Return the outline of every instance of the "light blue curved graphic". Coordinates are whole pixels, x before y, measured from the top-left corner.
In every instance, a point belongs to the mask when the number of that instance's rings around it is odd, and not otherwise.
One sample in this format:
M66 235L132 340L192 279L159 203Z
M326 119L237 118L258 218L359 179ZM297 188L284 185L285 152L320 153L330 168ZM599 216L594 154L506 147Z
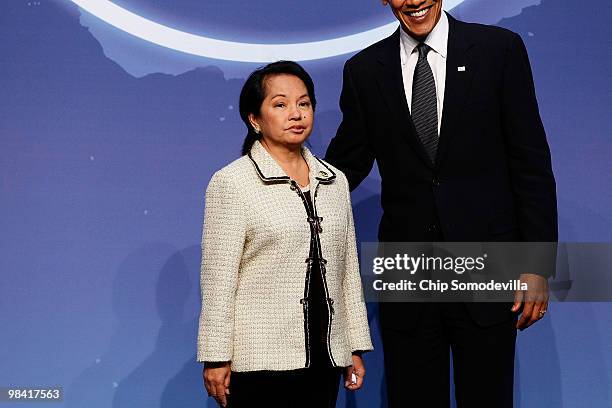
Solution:
M351 35L319 41L289 44L260 44L220 40L194 34L172 28L145 18L115 4L107 0L71 0L77 6L107 23L127 33L160 46L193 55L227 61L264 63L284 59L303 61L322 59L354 52L362 49L387 36L397 29L398 23L394 22L372 29ZM449 10L464 2L464 0L446 0L444 8Z

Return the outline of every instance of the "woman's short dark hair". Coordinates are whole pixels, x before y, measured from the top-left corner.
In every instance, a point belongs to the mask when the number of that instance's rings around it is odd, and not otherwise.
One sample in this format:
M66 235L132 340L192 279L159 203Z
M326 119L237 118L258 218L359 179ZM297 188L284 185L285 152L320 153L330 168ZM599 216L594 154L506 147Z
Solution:
M299 78L304 83L314 112L316 102L314 88L314 84L309 74L298 63L291 61L277 61L260 68L251 73L244 84L240 94L239 107L240 115L247 128L247 134L243 143L241 154L244 155L248 154L254 142L260 139L261 135L255 132L248 118L249 114L253 114L256 117L260 115L261 106L266 96L265 83L266 78L275 75L284 74L293 75Z

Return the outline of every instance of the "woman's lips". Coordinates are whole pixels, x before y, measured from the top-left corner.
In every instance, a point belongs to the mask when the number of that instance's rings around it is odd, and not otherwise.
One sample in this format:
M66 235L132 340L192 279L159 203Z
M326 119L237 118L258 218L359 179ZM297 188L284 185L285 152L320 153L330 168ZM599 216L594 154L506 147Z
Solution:
M303 126L293 126L286 129L289 131L297 133L302 133L306 128Z

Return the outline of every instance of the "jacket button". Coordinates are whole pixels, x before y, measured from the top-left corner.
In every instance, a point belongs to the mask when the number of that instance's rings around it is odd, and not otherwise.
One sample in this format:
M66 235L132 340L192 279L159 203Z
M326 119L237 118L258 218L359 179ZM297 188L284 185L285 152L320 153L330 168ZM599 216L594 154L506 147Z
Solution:
M440 182L439 179L434 177L432 180L432 184L434 187L438 187L440 186Z
M436 232L438 230L438 226L436 224L432 224L428 226L427 229L428 232Z

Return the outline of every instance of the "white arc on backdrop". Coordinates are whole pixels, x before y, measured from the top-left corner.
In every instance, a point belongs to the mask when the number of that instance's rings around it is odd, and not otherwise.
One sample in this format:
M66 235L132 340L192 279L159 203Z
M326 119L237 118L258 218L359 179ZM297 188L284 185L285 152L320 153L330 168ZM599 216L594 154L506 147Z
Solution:
M394 22L359 33L341 37L319 41L288 44L259 44L220 40L194 34L175 29L147 19L119 6L108 0L70 0L82 9L109 24L132 35L157 45L185 53L203 57L228 61L265 63L282 59L289 60L304 61L321 59L354 52L362 49L389 35L398 28L398 23ZM450 10L466 0L445 0L444 8Z

